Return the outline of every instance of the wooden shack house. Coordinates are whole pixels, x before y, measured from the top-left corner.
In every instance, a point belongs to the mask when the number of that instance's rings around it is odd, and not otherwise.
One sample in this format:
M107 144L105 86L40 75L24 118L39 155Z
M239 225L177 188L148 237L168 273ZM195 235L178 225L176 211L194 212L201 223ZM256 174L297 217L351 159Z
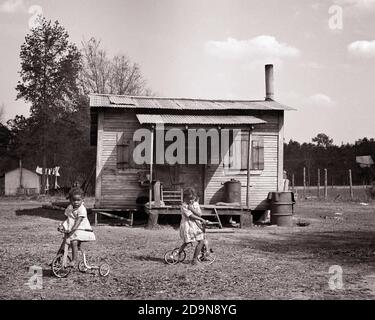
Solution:
M267 210L267 196L269 192L282 191L283 183L284 111L293 109L274 101L273 82L273 65L267 65L265 69L266 83L266 100L214 100L128 96L97 94L90 95L90 102L92 125L92 140L97 146L96 187L96 199L94 211L103 213L117 211L136 211L137 204L148 202L147 206L150 217L149 221L151 226L155 224L159 214L178 214L183 188L194 187L199 195L204 214L217 216L224 215L239 216L242 224L249 222L250 210ZM157 136L163 135L173 128L181 129L188 137L188 130L194 129L215 130L219 132L229 132L229 148L220 150L219 159L213 159L211 140L208 138L207 163L163 163L158 160L163 153L155 142ZM146 153L150 153L149 163L141 164L133 158L134 152L141 142L133 138L138 129L147 129L150 134L150 145ZM236 197L231 198L225 193L228 182L232 182L239 186ZM233 147L241 151L236 160L239 165L235 170L231 170L231 163L224 160L233 157ZM186 152L192 151L191 145L185 142ZM164 149L172 144L174 140L165 142ZM222 136L221 134L219 143L222 147ZM161 125L163 132L157 132ZM203 143L199 140L197 147Z

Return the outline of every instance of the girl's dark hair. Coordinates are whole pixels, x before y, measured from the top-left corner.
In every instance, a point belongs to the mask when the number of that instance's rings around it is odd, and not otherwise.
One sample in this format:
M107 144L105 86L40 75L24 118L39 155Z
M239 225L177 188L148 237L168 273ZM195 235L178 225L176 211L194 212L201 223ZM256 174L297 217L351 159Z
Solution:
M81 195L79 196L83 197L84 193L82 189L78 187L72 187L69 192L68 197L68 199L70 199L75 195Z
M183 195L183 199L185 200L190 199L188 200L195 198L197 196L196 192L194 188L189 187L189 188L184 189Z

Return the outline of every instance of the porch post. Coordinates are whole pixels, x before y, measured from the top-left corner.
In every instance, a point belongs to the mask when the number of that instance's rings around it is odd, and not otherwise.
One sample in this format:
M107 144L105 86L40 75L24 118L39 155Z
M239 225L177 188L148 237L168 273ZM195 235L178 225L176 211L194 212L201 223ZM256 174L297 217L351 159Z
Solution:
M102 182L104 162L102 159L103 150L104 142L104 112L98 112L98 131L97 140L96 169L95 196L95 208L100 208L102 204Z
M152 207L151 201L152 203L152 191L153 185L152 187L153 173L153 159L154 147L153 149L154 141L154 126L152 126L151 129L151 136L150 157L150 176L149 195L149 207L150 211Z
M246 195L246 205L248 209L250 206L250 197L249 193L250 191L250 185L251 167L251 154L252 136L252 131L253 127L251 127L249 128L248 139L248 150L247 169L247 176Z

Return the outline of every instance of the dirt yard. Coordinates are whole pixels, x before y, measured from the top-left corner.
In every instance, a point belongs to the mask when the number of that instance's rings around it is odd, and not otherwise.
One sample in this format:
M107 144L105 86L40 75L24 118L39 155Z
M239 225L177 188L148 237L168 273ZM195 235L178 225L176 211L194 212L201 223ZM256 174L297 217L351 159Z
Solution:
M375 204L344 203L308 201L299 203L296 208L295 222L309 222L310 226L286 228L271 226L237 230L232 233L212 233L208 235L218 259L213 264L193 266L187 263L171 266L164 263L163 258L165 251L179 245L178 229L164 224L157 230L147 230L140 226L132 228L109 226L98 226L95 230L98 241L89 245L89 259L94 262L103 259L109 262L112 268L110 276L104 279L95 274L83 274L78 271L72 272L66 279L58 279L53 276L48 266L60 243L61 237L55 228L63 217L61 211L42 209L39 201L2 198L0 204L0 299L375 299ZM43 268L43 289L31 290L27 284L30 277L28 268L35 265ZM329 288L330 268L335 264L343 269L343 288L334 290ZM192 250L188 249L188 261L192 255Z

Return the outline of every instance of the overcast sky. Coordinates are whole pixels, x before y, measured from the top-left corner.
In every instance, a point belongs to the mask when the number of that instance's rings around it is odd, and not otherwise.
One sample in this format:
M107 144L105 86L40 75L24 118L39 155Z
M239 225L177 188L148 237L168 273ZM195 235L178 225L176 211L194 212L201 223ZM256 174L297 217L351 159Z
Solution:
M79 46L82 39L99 38L109 54L124 53L139 64L150 88L160 96L201 98L264 99L264 63L275 64L275 99L298 110L286 113L285 140L293 139L302 142L308 142L321 131L328 134L336 144L351 142L364 137L375 138L375 0L212 0L59 0L0 0L0 104L5 103L5 119L13 118L17 114L27 115L29 107L22 101L15 101L16 95L15 87L19 78L18 72L20 68L19 51L34 15L41 10L48 19L57 20L67 29L71 40Z

